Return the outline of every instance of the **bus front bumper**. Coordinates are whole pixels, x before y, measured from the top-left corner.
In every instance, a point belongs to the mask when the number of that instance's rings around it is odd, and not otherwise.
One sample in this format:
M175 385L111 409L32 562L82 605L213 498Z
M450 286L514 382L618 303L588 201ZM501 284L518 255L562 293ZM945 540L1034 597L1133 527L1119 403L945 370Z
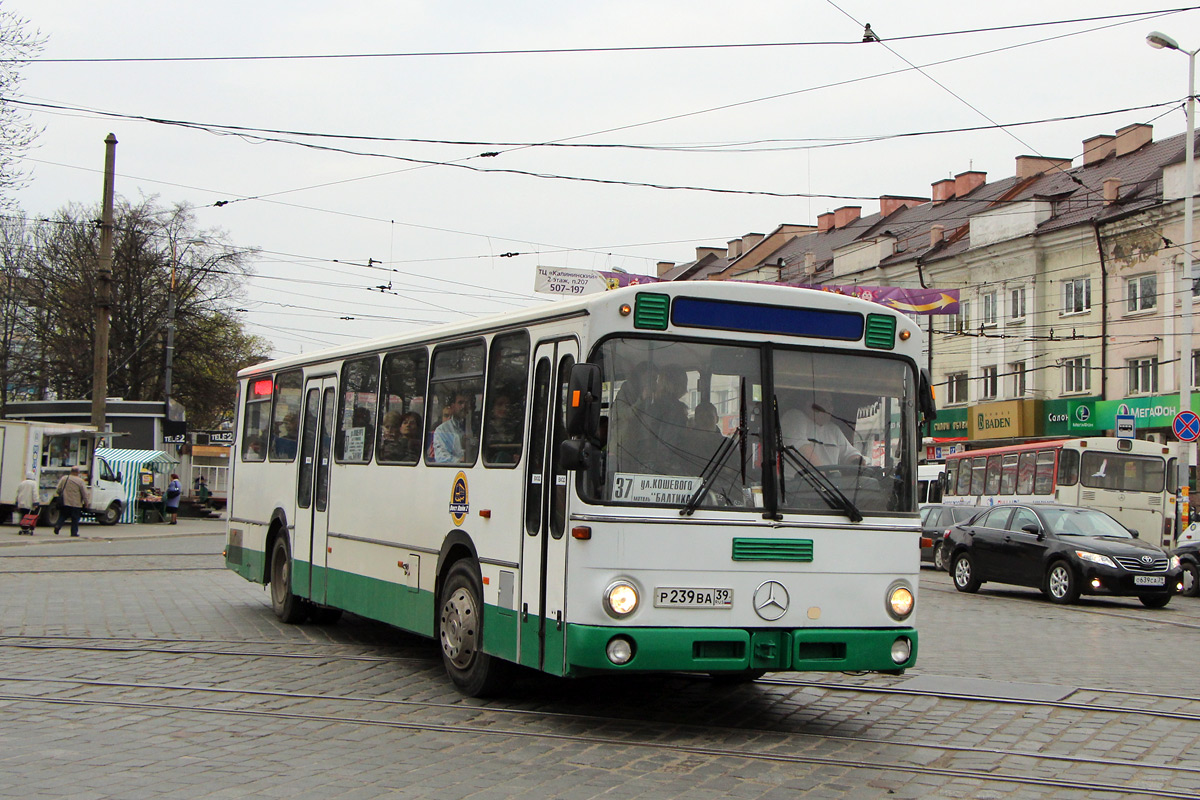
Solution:
M569 625L567 632L568 674L621 671L640 672L676 671L735 672L750 670L785 671L875 671L898 672L913 666L917 659L918 632L912 628L865 629L826 628L781 629L632 628ZM626 639L633 655L626 663L616 664L607 656L609 645L615 639ZM894 655L906 650L909 655L898 662Z

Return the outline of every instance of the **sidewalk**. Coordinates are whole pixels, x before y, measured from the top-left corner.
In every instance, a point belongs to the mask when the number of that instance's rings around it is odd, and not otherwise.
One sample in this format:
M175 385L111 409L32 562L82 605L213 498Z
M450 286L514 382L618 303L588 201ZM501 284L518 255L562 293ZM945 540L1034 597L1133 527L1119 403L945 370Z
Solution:
M102 526L93 522L80 523L78 539L71 538L69 523L64 526L60 534L56 536L52 527L39 525L32 536L19 535L19 524L0 525L0 548L33 544L45 544L49 542L71 542L91 540L95 541L219 534L224 536L227 522L223 519L180 518L175 526L164 523L121 523L111 526Z

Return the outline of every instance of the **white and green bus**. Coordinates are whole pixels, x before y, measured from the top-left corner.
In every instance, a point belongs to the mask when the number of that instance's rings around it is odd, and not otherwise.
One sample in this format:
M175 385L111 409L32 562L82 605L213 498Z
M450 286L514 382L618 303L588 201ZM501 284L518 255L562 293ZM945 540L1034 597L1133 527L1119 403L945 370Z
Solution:
M912 320L881 305L831 293L750 283L685 282L644 285L261 364L240 372L236 451L230 486L227 567L269 587L274 612L288 623L332 621L344 610L439 640L446 669L461 691L476 696L496 691L514 664L565 677L620 672L690 671L741 681L769 671L902 671L915 663L919 524L916 496L919 415L933 416L932 395L918 365L922 333ZM821 463L809 444L823 436L840 443L838 463ZM796 418L821 404L830 430L814 433Z

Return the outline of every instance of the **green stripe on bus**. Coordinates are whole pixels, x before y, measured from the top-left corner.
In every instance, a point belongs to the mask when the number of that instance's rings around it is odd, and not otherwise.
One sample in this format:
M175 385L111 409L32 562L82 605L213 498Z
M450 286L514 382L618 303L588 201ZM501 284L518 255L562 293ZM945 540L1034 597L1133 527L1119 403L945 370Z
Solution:
M735 537L733 541L731 558L735 561L787 561L808 563L813 561L813 540L807 540Z

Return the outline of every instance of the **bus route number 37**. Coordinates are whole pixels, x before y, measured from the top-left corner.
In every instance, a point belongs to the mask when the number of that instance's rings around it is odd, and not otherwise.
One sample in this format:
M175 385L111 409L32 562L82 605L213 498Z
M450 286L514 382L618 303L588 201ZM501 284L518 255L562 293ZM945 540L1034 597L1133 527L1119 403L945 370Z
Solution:
M677 608L727 608L733 605L733 591L729 588L700 588L656 587L654 597L654 607Z

